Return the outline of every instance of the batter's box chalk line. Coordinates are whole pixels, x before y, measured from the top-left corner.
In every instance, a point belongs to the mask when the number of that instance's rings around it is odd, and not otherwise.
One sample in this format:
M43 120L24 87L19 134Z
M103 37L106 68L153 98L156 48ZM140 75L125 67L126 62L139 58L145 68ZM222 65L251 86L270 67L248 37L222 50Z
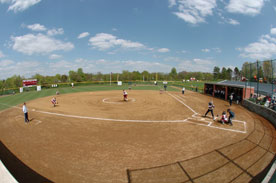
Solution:
M24 116L18 115L14 117L16 121L20 120L24 120ZM34 119L30 121L35 123L35 125L41 124L39 123L42 123L42 121L37 119Z
M234 132L239 133L247 133L247 129L246 122L244 121L236 120L232 120L233 124L234 125L230 127L232 128L221 127L217 126L214 126L214 120L206 118L204 118L189 106L183 101L182 97L168 93L169 95L185 106L194 113L191 118L190 116L185 122L201 126L209 127L210 128L214 128L222 130ZM234 129L235 127L235 123L242 123L243 125L243 130ZM217 119L216 117L215 120ZM194 121L191 121L192 120Z

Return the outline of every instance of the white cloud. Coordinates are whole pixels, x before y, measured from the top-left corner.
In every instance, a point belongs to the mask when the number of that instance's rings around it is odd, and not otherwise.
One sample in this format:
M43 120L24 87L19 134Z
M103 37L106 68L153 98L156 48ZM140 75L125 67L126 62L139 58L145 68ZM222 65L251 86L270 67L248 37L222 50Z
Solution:
M233 25L239 25L241 23L236 20L229 18L231 19L227 19L227 23Z
M14 64L14 61L10 60L2 60L1 62L0 60L0 64L1 68L4 67L6 67Z
M89 43L92 47L100 50L104 50L118 46L118 47L125 48L143 48L146 47L142 44L138 42L134 42L127 40L122 39L118 39L117 37L112 35L112 34L103 33L99 33L92 37L90 38Z
M172 7L176 5L176 0L169 0L169 7Z
M230 0L230 1L226 8L228 12L233 13L237 13L247 15L254 16L260 13L261 10L264 5L265 0Z
M209 50L211 49L209 49L205 48L207 49L202 49L201 51L206 53L211 51Z
M31 24L33 25L28 25L27 28L32 30L35 31L45 31L46 30L45 26L38 24Z
M60 35L64 34L64 32L63 28L59 28L57 29L52 29L47 31L47 34L50 36Z
M207 53L213 51L218 52L216 53L221 53L221 49L217 47L216 48L212 48L210 49L206 48L201 50L203 52Z
M115 60L114 61L102 59L96 60L91 60L80 58L79 58L72 62L66 61L64 60L53 63L53 62L49 63L49 67L52 72L67 72L70 70L76 70L76 68L83 68L84 73L85 72L92 73L101 72L105 73L116 72L121 72L124 70L135 71L133 70L138 71L143 72L141 71L147 70L151 72L169 72L172 67L172 66L160 63L161 62L140 61L141 60L136 61L132 60L125 60L121 61Z
M59 40L53 38L40 33L38 34L27 34L23 36L13 37L11 37L13 44L12 48L17 51L28 55L36 54L45 54L50 53L54 51L61 50L66 51L71 50L75 47L72 43L68 42L63 42Z
M272 35L276 35L276 28L271 28L270 32Z
M215 66L215 62L211 60L205 59L200 59L194 58L196 59L189 60L185 60L179 61L179 63L177 67L179 71L183 71L198 72L198 71L205 72L212 72L213 67Z
M51 60L62 58L62 56L60 55L55 54L51 54L49 57L49 59L53 59Z
M169 5L170 7L177 6L177 11L173 13L179 18L182 19L187 22L192 24L196 24L200 23L205 22L205 17L206 17L213 14L213 10L216 6L216 0L177 0L173 1L169 1Z
M0 58L6 57L5 56L1 50L0 51Z
M171 51L167 48L161 48L157 50L157 51L161 53L165 53Z
M244 48L238 48L238 50L242 52L240 55L240 56L255 59L269 59L276 55L276 38L271 37L268 35L263 35L258 41L250 44Z
M218 12L219 17L222 19L222 22L218 22L224 24L225 23L233 25L238 25L241 23L239 21L229 18L225 18L222 14L221 12Z
M31 61L15 62L11 60L3 60L5 61L0 61L0 66L4 65L6 67L0 67L0 78L2 78L2 79L10 77L14 75L19 75L27 77L29 77L37 73L43 74L45 71L45 67L38 62L36 61ZM46 71L50 71L48 70L46 70Z
M78 39L79 39L89 36L89 33L88 32L84 32L80 34L79 33Z
M10 4L9 9L8 7L8 11L12 11L16 12L23 11L36 4L40 2L42 0L0 0L0 3L6 3Z

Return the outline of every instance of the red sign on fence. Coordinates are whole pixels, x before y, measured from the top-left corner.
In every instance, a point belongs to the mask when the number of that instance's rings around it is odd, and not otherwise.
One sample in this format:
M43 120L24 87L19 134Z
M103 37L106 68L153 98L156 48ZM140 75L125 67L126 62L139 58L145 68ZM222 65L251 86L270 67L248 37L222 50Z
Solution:
M23 87L26 87L33 86L37 85L37 79L31 79L29 80L23 80Z

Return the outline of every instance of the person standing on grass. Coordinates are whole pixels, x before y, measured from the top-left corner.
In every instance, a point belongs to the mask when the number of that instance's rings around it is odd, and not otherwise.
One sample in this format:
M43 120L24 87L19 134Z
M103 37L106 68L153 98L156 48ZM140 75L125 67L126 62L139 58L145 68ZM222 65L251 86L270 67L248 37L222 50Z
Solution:
M30 121L28 117L28 111L25 101L23 104L23 111L25 119L25 123L28 123Z
M211 113L214 121L215 119L214 115L213 110L215 106L214 107L213 102L209 102L208 107L208 109L204 116L205 118L206 116L210 111Z
M182 94L186 93L185 92L185 87L183 87L182 90Z

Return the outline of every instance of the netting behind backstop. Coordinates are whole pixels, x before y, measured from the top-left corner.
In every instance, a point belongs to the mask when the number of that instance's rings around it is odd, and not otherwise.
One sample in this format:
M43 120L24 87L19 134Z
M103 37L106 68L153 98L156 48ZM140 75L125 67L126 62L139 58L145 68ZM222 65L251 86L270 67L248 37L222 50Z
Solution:
M276 60L268 60L266 61L258 61L254 63L250 63L243 66L242 71L242 80L243 80L246 87L254 87L254 91L255 95L249 97L251 97L251 98L255 97L266 96L273 97L273 95L276 96Z

